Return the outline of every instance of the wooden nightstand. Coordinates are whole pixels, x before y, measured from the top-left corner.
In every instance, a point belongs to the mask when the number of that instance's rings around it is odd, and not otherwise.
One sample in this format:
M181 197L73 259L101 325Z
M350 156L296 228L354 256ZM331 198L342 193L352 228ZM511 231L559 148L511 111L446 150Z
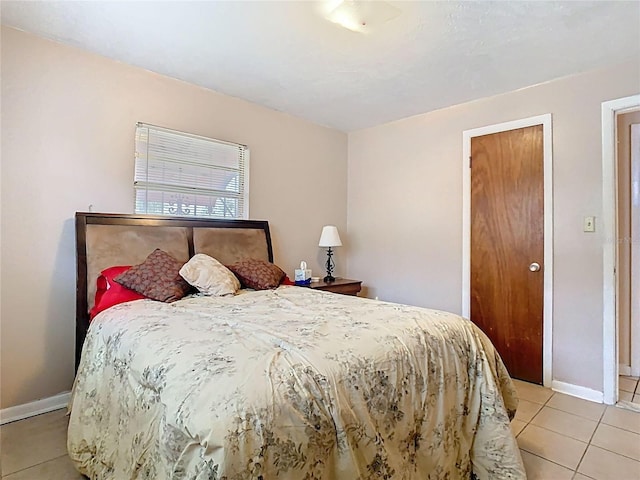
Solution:
M336 293L348 295L357 296L361 289L361 285L362 281L342 278L338 278L334 281L330 283L322 281L310 283L309 288Z

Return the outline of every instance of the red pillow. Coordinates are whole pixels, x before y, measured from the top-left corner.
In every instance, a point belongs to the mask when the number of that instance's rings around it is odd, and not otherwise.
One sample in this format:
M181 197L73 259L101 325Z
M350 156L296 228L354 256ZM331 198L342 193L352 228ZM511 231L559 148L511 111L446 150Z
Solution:
M103 270L97 280L97 287L94 306L90 311L90 319L92 320L97 314L106 309L118 304L134 300L147 298L146 297L132 290L125 287L114 281L115 277L123 273L131 268L130 266L115 266L107 269Z

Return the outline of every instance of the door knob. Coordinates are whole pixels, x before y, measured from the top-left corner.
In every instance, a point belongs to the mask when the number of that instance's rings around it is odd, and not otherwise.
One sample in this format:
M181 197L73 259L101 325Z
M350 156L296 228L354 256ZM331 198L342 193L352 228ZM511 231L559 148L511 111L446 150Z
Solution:
M529 270L532 272L536 272L540 270L540 264L536 263L538 262L534 262L529 265Z

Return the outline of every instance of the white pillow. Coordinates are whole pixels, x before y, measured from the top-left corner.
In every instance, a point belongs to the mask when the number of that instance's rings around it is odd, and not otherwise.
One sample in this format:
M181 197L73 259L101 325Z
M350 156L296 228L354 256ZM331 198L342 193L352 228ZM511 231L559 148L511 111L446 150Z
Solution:
M195 287L204 295L215 296L220 296L234 294L240 289L240 283L236 276L227 268L215 259L205 254L195 254L187 263L183 265L179 272L182 277L191 285Z

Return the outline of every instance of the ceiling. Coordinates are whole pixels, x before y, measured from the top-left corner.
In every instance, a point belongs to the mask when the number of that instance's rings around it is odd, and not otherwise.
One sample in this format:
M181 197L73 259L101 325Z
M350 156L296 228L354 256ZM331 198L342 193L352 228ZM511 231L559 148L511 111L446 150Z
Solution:
M350 31L324 19L320 13L327 3L262 1L258 2L62 1L33 2L1 1L2 23L133 65L298 116L343 131L351 131L548 81L556 78L640 58L640 1L618 2L460 1L387 2L400 11L392 20L368 25L363 33Z

